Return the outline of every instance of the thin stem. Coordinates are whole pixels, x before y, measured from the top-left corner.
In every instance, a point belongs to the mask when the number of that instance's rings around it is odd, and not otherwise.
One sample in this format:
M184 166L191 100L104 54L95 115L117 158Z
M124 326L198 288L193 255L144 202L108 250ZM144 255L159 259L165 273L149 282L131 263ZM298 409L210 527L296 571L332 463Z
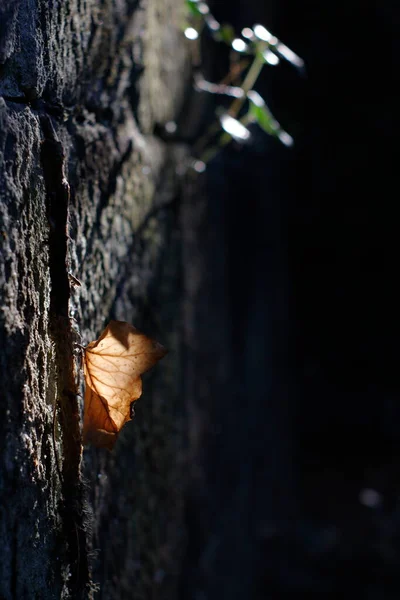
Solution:
M243 97L235 99L232 103L230 107L228 112L232 117L236 117L242 106L246 100L247 96L247 92L251 90L253 87L265 63L258 53L257 53L251 66L241 86L244 92Z

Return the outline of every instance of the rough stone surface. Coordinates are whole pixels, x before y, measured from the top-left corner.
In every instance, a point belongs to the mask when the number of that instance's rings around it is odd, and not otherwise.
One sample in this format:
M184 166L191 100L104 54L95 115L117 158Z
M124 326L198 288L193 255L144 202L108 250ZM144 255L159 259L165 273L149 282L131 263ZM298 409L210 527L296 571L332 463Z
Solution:
M180 338L179 267L180 237L176 208L177 180L174 172L184 150L169 147L153 135L154 127L176 117L187 80L185 46L180 28L182 4L179 0L158 1L104 0L41 1L17 0L0 6L0 230L1 425L0 492L0 598L87 598L99 588L101 598L173 598L183 540L182 492L179 488L181 466L179 455L183 440L180 399ZM78 343L85 344L96 338L110 317L125 320L148 332L170 349L170 354L144 382L144 397L137 409L138 418L127 426L113 454L80 448L81 378Z

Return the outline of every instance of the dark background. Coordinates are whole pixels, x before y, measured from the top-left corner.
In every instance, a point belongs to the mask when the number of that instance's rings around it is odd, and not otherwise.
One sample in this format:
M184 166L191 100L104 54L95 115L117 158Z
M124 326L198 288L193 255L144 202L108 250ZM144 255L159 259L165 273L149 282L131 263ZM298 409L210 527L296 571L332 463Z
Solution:
M289 150L254 127L252 144L240 148L233 143L211 162L194 195L196 208L185 213L197 226L197 238L186 247L192 270L187 276L187 287L195 276L201 280L195 304L196 328L188 333L188 393L194 463L187 512L189 543L182 595L186 598L293 598L303 591L308 597L397 598L400 584L399 423L398 347L399 329L397 182L396 158L398 154L399 7L389 2L215 2L211 11L220 22L230 22L237 31L260 22L305 60L307 74L302 78L288 63L265 69L256 86L283 127L296 139ZM207 35L202 45L206 78L217 82L226 72L226 55Z

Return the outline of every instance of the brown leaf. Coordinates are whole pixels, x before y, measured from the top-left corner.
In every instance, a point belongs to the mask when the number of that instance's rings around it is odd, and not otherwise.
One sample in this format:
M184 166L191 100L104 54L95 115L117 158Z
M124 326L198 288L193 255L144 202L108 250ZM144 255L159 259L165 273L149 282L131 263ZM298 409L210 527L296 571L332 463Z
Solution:
M99 447L105 447L111 450L123 425L131 418L131 403L139 398L142 393L142 383L140 375L149 369L167 353L164 347L146 336L124 321L111 321L101 335L97 341L92 342L85 348L84 361L84 371L86 384L84 405L83 444L91 443Z

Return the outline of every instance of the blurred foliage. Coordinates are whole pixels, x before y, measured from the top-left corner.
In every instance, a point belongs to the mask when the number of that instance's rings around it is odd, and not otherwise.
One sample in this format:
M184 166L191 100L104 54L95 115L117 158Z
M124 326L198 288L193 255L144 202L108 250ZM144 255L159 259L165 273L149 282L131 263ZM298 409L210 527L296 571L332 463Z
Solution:
M287 146L293 145L293 138L282 128L269 109L264 99L253 89L263 68L277 66L283 58L301 72L304 70L304 61L272 34L263 25L257 24L252 27L245 27L238 36L230 24L220 24L213 16L206 2L195 0L185 0L187 11L186 22L184 28L185 36L196 46L193 54L195 66L201 71L200 40L204 30L217 42L228 45L231 49L230 70L220 83L212 83L206 80L197 72L195 79L195 88L200 91L234 98L228 107L217 108L218 124L213 124L196 145L198 158L194 164L195 170L202 171L207 163L217 154L219 150L233 139L240 144L251 142L251 133L247 126L255 123L269 135L274 136ZM210 141L217 136L217 142L210 146Z

